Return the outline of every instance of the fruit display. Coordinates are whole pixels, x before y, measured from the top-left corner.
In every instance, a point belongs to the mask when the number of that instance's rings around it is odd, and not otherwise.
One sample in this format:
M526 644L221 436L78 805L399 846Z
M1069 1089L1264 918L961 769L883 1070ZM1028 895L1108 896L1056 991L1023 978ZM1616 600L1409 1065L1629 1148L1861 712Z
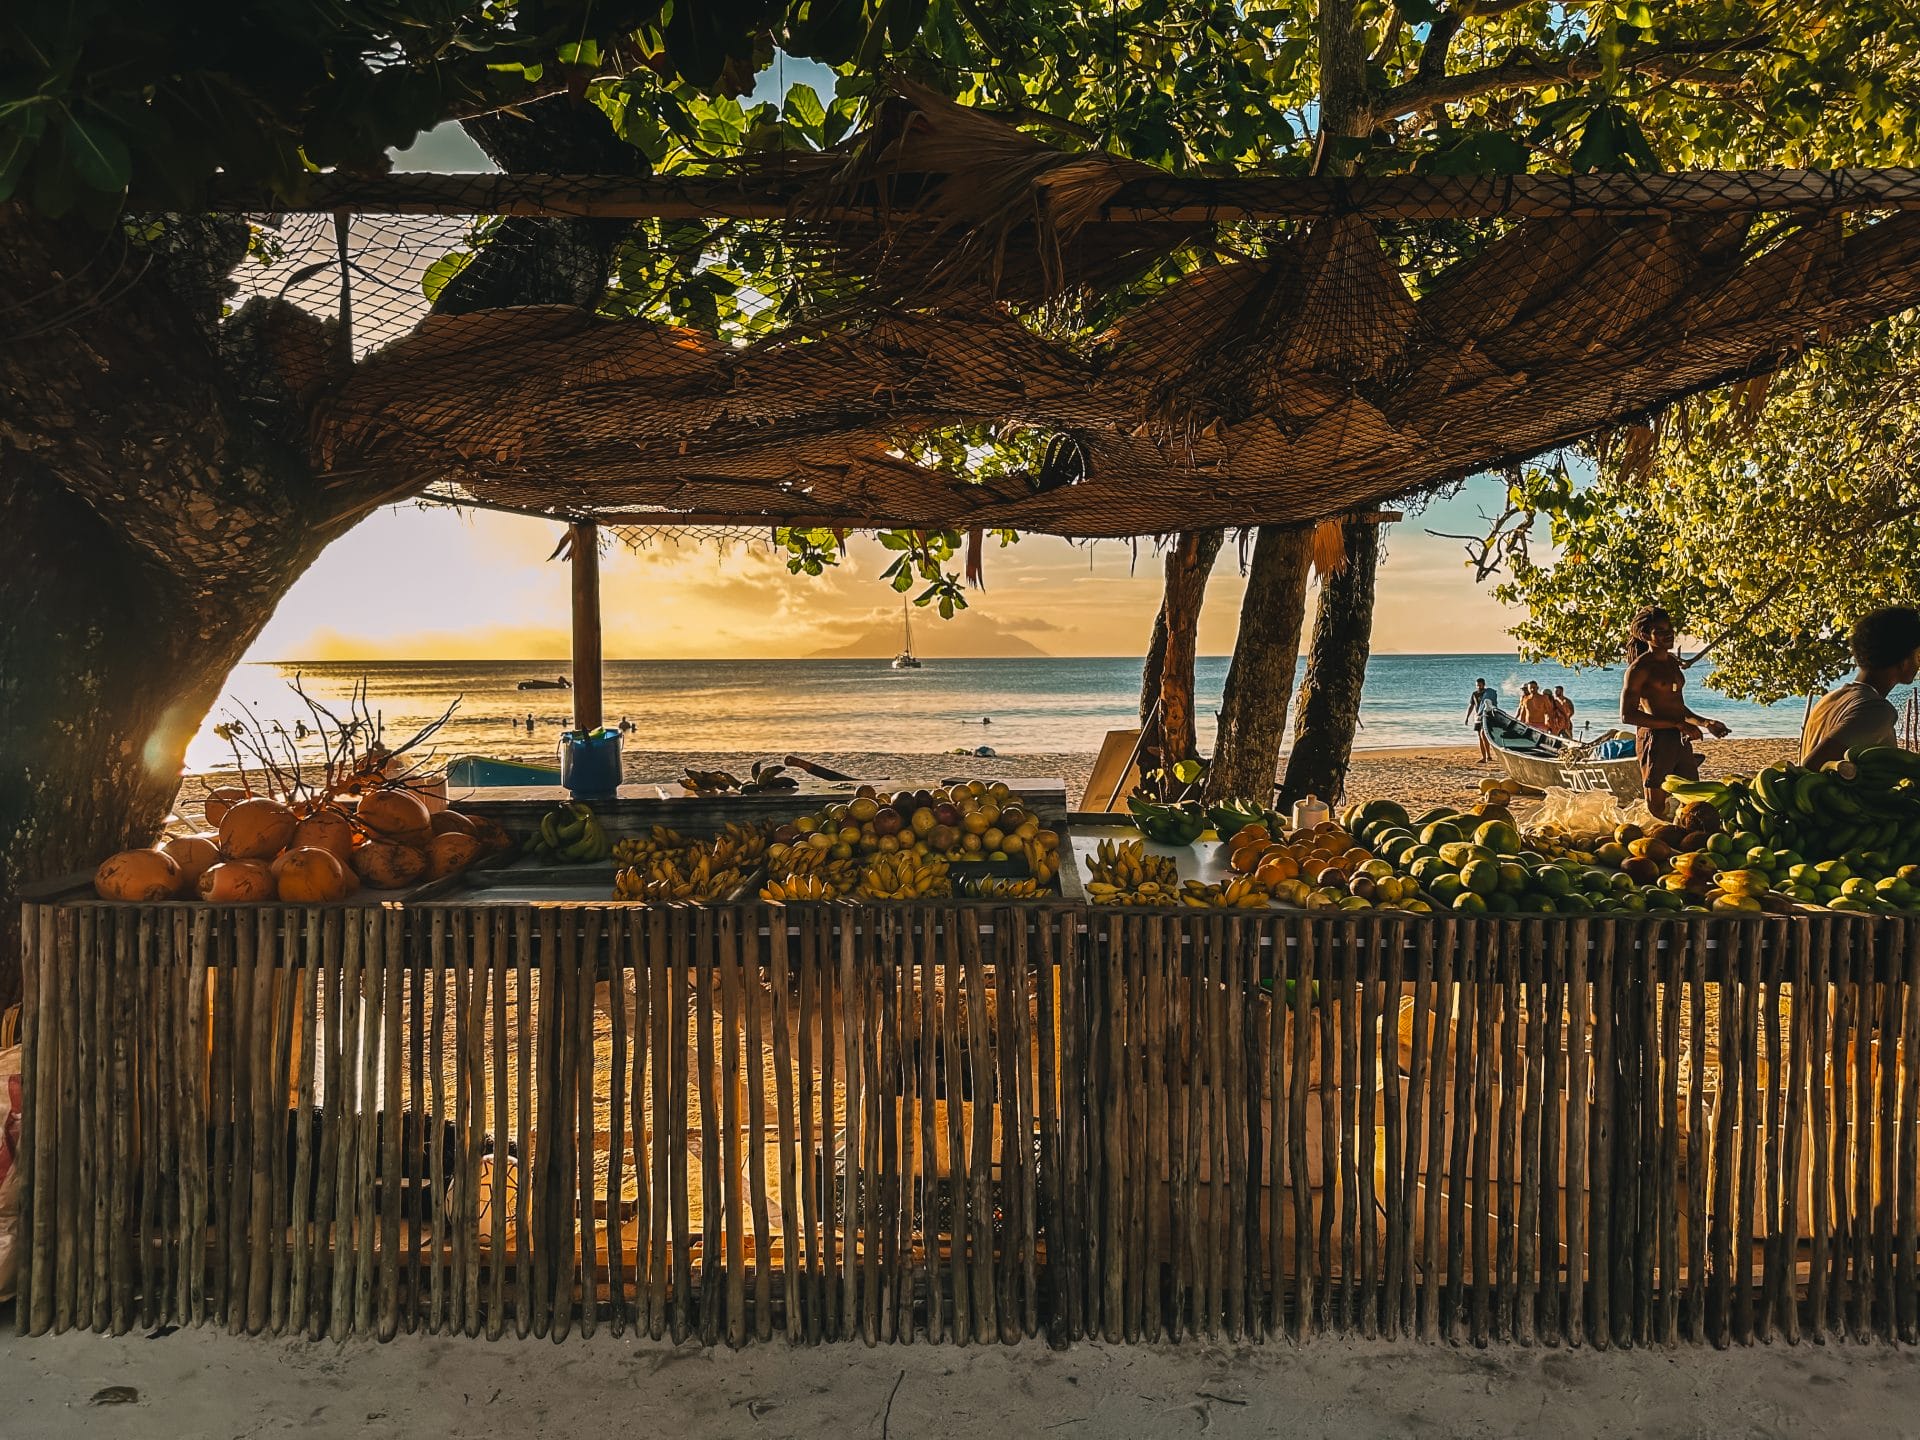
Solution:
M1393 866L1362 845L1343 827L1330 822L1305 830L1271 830L1265 825L1249 825L1234 833L1226 843L1229 869L1250 879L1280 904L1313 910L1391 908L1420 911L1429 908L1410 879L1396 874Z
M963 879L959 883L959 893L975 898L990 900L1036 900L1048 898L1053 893L1049 887L1031 877L1011 877L982 875Z
M730 864L726 855L704 847L693 850L655 854L649 861L628 866L616 872L613 894L614 899L655 902L683 901L708 902L730 898L746 881L745 873L736 861Z
M1704 848L1722 868L1766 876L1771 892L1801 907L1872 913L1920 909L1920 755L1890 746L1859 748L1815 771L1796 766L1771 766L1747 780L1673 781L1666 788L1683 803L1680 815L1712 815L1714 828Z
M1768 767L1748 780L1673 782L1666 788L1684 803L1712 808L1729 831L1755 834L1759 842L1817 859L1837 859L1869 854L1880 856L1895 866L1920 862L1920 754L1884 746L1859 749L1815 771L1793 765Z
M691 839L668 827L654 825L647 835L624 838L611 847L611 855L622 866L615 874L613 899L636 901L679 901L708 902L732 898L747 882L750 872L756 870L767 848L767 832L764 826L732 822L707 839Z
M1183 882L1178 897L1179 903L1194 908L1224 908L1265 909L1269 907L1270 897L1267 891L1250 877L1242 876L1225 883L1208 883L1192 879Z
M768 881L759 892L761 900L780 903L788 902L825 901L840 898L841 890L817 874L807 874Z
M205 803L210 832L164 837L155 847L122 851L101 863L94 876L94 892L106 900L147 902L196 898L218 904L260 903L321 904L345 901L362 889L396 890L455 874L512 846L504 830L490 821L449 810L433 811L413 792L398 787L365 791L356 802L321 799L292 803L239 790L216 790Z
M855 891L858 896L872 899L909 900L950 895L949 862L943 858L897 851L890 854L880 854L873 857L862 874Z
M548 812L526 844L527 853L558 863L594 863L611 857L613 847L591 806L581 801L571 801Z
M1208 804L1190 800L1169 804L1154 802L1136 794L1128 797L1128 811L1135 824L1148 839L1164 844L1185 845L1207 836L1210 830L1214 836L1226 836L1252 824L1279 828L1278 818L1250 800L1230 800Z
M1170 857L1147 854L1142 842L1134 840L1120 841L1105 839L1100 842L1095 855L1088 860L1089 879L1086 888L1091 902L1104 905L1178 905L1181 887L1175 863Z
M625 866L645 862L656 855L682 852L691 848L694 842L672 828L655 824L647 835L623 837L612 846L611 856L616 863Z
M1059 872L1060 837L1023 806L1007 785L975 780L936 789L915 789L886 794L862 785L851 798L775 827L764 853L771 879L816 872L845 894L858 886L869 857L906 855L961 864L983 862L1024 865L1028 877L1048 888ZM825 867L853 861L851 871L828 873Z

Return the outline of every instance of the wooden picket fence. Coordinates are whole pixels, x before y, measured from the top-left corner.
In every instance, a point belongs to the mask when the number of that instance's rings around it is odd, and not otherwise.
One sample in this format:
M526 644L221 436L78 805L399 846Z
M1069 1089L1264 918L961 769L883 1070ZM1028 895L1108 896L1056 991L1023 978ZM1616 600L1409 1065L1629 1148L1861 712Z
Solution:
M1598 1345L1917 1338L1916 1194L1920 1181L1920 933L1889 917L1488 918L1266 915L972 904L673 907L443 903L325 908L29 904L26 919L23 1330L215 1324L243 1333L565 1335L598 1327L708 1341L1114 1339L1339 1335Z

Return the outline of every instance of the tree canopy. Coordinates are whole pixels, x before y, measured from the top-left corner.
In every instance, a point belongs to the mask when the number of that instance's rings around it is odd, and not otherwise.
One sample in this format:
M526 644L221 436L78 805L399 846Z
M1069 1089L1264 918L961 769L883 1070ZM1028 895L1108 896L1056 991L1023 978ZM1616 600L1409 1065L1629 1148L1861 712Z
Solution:
M850 126L855 103L883 70L901 72L1074 145L1108 149L1176 170L1307 169L1324 143L1365 171L1491 172L1500 170L1874 162L1913 143L1920 68L1920 16L1900 0L1712 0L1683 4L1541 0L1297 0L1273 5L1201 0L703 0L365 0L262 0L226 8L179 0L19 0L0 15L0 199L18 192L44 213L131 197L145 207L186 207L216 171L269 183L290 199L317 169L373 170L431 126L563 93L596 98L655 167L681 169L771 145L831 143ZM739 104L777 49L835 67L841 78L834 97L799 91L785 107ZM1322 96L1328 49L1355 48L1365 63L1340 72L1345 94ZM1337 110L1345 134L1321 137L1318 117Z
M1515 479L1493 561L1507 567L1495 594L1529 612L1514 632L1526 654L1574 665L1616 662L1631 613L1647 603L1662 604L1698 643L1711 642L1712 684L1725 693L1762 702L1823 689L1847 668L1846 631L1854 617L1877 606L1920 598L1920 328L1910 317L1814 352L1773 378L1729 387L1675 408L1660 424L1608 447L1586 484L1575 481L1586 465L1529 468ZM1530 545L1544 537L1550 553L1536 560Z

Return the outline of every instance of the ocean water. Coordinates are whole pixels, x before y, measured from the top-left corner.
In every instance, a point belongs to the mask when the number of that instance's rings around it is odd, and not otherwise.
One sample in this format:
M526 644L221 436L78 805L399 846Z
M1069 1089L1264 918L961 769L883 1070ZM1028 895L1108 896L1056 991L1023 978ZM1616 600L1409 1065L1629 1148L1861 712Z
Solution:
M930 659L920 671L894 672L881 660L609 661L605 667L605 714L610 725L625 716L639 728L626 741L628 750L940 753L987 743L1002 753L1093 753L1107 730L1134 724L1141 665L1135 658ZM343 716L352 688L361 677L391 745L459 703L433 743L442 758L467 752L548 760L571 713L568 691L518 691L522 678L551 678L570 667L551 661L262 663L241 665L188 751L189 771L230 768L233 752L211 727L237 715L249 728L290 730L312 717L288 686L297 674L311 697ZM1483 675L1513 709L1522 680L1565 686L1576 707L1575 729L1599 732L1617 717L1619 669L1570 671L1554 665L1522 665L1513 655L1379 655L1369 663L1359 744L1363 748L1470 743L1461 719L1475 678ZM1717 697L1694 681L1693 707L1726 722L1737 737L1797 735L1805 702L1762 707ZM1225 656L1201 658L1196 679L1201 747L1209 751L1228 662Z

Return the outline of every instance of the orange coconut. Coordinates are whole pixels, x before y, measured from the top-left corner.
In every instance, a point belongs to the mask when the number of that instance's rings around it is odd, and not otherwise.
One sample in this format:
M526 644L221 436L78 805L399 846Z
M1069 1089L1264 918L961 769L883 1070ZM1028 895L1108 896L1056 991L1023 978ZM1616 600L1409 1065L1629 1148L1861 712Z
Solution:
M284 902L303 904L318 904L344 900L357 889L357 882L342 861L332 851L316 846L304 846L287 850L273 865L279 897Z
M175 862L181 873L179 892L183 895L190 896L195 893L199 877L221 859L216 837L209 835L189 835L168 837L157 848Z
M411 846L424 847L432 835L431 817L426 805L414 795L398 789L382 789L368 792L361 797L356 813L358 822L372 837Z
M448 832L434 836L427 849L427 879L437 879L460 872L480 858L484 852L481 842L471 835Z
M224 904L261 902L275 899L275 881L268 864L259 860L230 860L213 866L202 875L197 886L201 898L211 903Z
M296 848L311 847L329 851L344 864L350 860L354 847L354 830L352 821L344 811L327 805L298 821L291 843Z
M174 898L181 888L182 878L179 866L163 851L151 849L136 849L119 852L98 866L94 879L96 893L106 900L140 902L158 901Z
M204 811L207 823L217 829L225 813L235 805L249 798L249 792L242 789L230 788L219 788L210 792L204 804Z
M280 802L257 796L235 804L225 812L219 824L221 850L231 859L269 861L291 844L298 823L291 809Z
M360 880L372 889L402 889L419 882L427 873L428 861L425 852L413 847L386 840L375 840L358 848L353 854L352 865Z

